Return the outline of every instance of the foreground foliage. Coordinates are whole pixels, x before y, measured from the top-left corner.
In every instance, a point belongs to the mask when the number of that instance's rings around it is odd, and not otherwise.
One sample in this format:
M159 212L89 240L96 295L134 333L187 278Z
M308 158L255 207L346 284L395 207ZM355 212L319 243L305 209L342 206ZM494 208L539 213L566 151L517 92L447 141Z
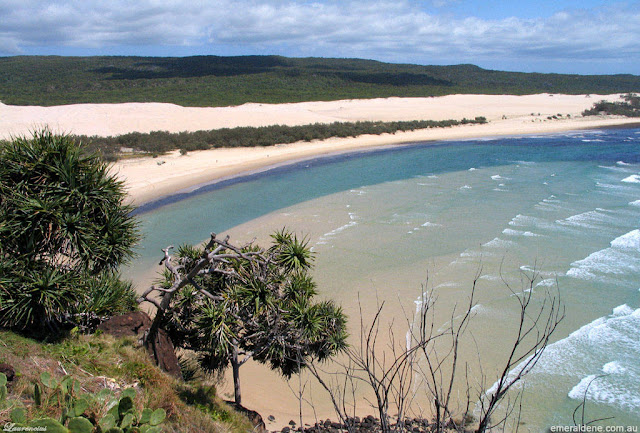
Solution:
M185 384L160 371L131 338L116 339L106 335L86 335L71 337L54 344L46 344L6 331L0 331L0 362L12 365L15 369L15 377L4 386L9 390L0 401L0 426L12 421L17 426L45 426L49 432L135 432L226 433L252 431L250 423L217 397L214 387L201 380Z
M0 144L0 259L0 326L37 332L47 329L55 329L61 322L72 321L81 324L98 315L109 315L131 310L134 306L131 286L118 280L117 267L132 257L134 244L138 241L137 222L130 214L132 207L124 204L125 192L122 183L109 173L108 165L96 156L86 155L80 145L68 136L56 135L46 129L34 133L33 138L19 138Z
M640 91L640 77L632 75L574 75L509 72L486 70L473 65L425 66L406 64L393 64L361 59L291 58L277 56L246 56L234 57L200 56L179 58L171 57L99 57L19 56L0 58L0 99L3 103L18 105L55 105L83 103L150 102L174 103L184 106L219 106L238 105L249 102L272 103L387 97L419 97L455 94L531 94L542 93L585 94L605 94Z
M306 242L286 230L272 234L272 245L265 250L251 244L240 247L230 244L228 238L221 240L214 233L204 248L181 246L174 257L170 255L170 248L166 249L163 261L167 269L160 287L151 287L140 299L152 302L158 309L152 326L147 337L147 342L152 342L156 331L160 326L167 331L175 345L194 353L201 367L208 371L219 372L231 366L233 370L236 403L241 404L239 368L250 359L266 364L286 377L299 372L312 360L323 361L346 349L346 318L340 308L330 301L315 302L316 286L308 272L312 265L313 256ZM159 302L147 296L159 291L163 299Z

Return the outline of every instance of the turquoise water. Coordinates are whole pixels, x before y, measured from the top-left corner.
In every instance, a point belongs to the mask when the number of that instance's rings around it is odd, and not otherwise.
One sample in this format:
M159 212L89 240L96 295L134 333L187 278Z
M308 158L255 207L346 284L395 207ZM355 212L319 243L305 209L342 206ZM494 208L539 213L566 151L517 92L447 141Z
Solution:
M542 360L527 379L523 427L535 432L556 424L572 424L572 412L586 394L588 419L615 416L603 424L634 425L640 424L640 151L640 129L613 130L429 144L307 162L215 188L141 214L145 236L140 258L130 272L140 282L145 282L167 245L203 241L211 231L227 231L236 239L264 238L268 232L285 225L307 235L317 255L315 275L323 295L336 299L349 313L357 311L356 294L371 308L378 299L398 303L410 311L424 286L437 297L441 316L435 316L444 323L454 306L468 295L473 278L481 267L473 327L476 347L464 354L470 358L481 354L483 371L490 376L499 365L514 318L514 300L502 280L519 289L520 276L539 270L534 294L557 284L567 308L567 316Z

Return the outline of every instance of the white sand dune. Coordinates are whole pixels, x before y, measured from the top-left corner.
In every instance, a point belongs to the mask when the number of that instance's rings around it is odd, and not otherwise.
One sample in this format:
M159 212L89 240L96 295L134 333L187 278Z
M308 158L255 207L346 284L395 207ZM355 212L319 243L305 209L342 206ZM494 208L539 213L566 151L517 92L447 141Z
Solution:
M168 131L172 132L205 130L236 126L295 125L365 120L438 120L486 117L489 123L484 125L470 125L382 135L289 144L264 148L220 149L192 152L182 157L177 151L160 157L121 160L113 168L126 183L133 201L139 204L182 190L237 174L291 161L327 154L417 141L455 139L505 135L534 134L634 123L634 119L605 117L581 118L580 113L601 99L618 100L620 95L561 95L540 94L523 96L501 95L456 95L428 98L388 98L281 104L248 104L232 107L183 107L172 104L156 103L89 104L48 107L0 105L0 138L26 134L45 125L57 132L89 135L110 136L133 132ZM548 116L563 114L559 120L547 120Z

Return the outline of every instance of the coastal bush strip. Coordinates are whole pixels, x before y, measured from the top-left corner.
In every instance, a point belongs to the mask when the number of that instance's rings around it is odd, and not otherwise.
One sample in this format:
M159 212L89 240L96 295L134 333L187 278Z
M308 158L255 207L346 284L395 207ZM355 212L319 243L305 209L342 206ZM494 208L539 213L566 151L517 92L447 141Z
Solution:
M286 144L302 141L322 140L335 137L355 137L366 134L378 135L386 133L392 134L398 131L411 131L419 129L441 128L467 124L481 124L487 122L485 117L476 117L475 119L449 120L435 121L431 120L398 121L386 122L378 121L336 122L328 124L319 123L297 126L274 125L270 126L226 128L204 131L172 133L164 131L155 131L148 133L135 132L116 136L105 137L91 136L74 136L77 140L83 143L85 149L91 153L99 153L105 159L113 161L122 156L123 152L150 154L159 154L178 149L185 153L191 151L227 147L248 147L269 146L277 144Z
M613 115L620 115L628 117L640 117L640 96L633 94L628 94L621 97L625 100L624 101L612 102L603 100L595 103L591 109L585 110L582 114L585 116L604 114Z

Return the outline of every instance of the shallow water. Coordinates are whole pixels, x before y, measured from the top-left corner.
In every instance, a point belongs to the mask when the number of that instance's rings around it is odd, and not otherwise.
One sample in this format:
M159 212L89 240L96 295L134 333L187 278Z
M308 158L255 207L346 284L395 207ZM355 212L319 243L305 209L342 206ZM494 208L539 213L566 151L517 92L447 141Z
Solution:
M164 246L186 242L194 243L206 239L210 231L228 231L236 240L265 239L270 231L285 226L306 234L317 255L315 273L322 295L338 300L352 317L358 313L357 293L366 310L383 301L400 306L393 313L412 310L424 287L438 298L438 320L445 322L455 307L466 302L475 275L482 269L476 292L473 329L484 372L490 375L498 368L514 322L515 302L503 279L519 292L521 275L539 274L533 296L541 296L545 288L558 286L568 313L547 352L527 380L522 427L536 432L556 424L572 424L572 412L586 395L588 419L614 416L611 425L640 424L640 194L640 129L622 129L533 137L521 137L423 145L308 162L226 186L141 214L146 237L139 260L129 272L141 284L147 283ZM476 347L462 352L469 358L476 356Z

